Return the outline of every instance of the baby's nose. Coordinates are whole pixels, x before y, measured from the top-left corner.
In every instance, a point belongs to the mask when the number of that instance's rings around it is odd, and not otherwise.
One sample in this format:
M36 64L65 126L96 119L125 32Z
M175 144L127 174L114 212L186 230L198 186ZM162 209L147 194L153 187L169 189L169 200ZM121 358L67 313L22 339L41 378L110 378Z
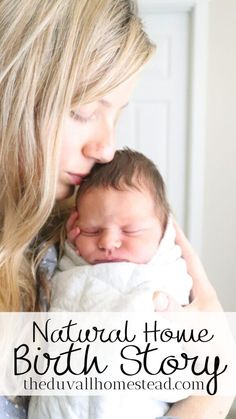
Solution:
M104 234L100 239L98 243L98 246L100 250L110 251L121 248L122 243L120 237L110 234Z

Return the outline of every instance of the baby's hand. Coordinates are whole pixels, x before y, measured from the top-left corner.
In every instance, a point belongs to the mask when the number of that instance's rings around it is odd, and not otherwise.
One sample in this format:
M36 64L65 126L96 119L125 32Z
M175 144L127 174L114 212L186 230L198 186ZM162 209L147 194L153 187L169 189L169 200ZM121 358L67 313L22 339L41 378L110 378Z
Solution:
M80 233L80 229L77 224L77 223L79 216L78 212L74 210L69 217L66 223L66 227L67 239L69 243L76 251L76 252L79 256L79 251L77 248L75 249L75 243L76 239Z

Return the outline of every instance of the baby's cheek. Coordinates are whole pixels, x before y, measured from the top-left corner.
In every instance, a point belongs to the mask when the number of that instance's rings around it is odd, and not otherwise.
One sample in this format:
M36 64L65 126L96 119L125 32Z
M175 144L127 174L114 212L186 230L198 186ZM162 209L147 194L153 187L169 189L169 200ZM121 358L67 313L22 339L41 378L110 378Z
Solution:
M137 237L137 239L133 245L132 251L135 256L136 262L139 263L145 263L149 262L155 253L157 249L157 244L150 240L150 241L146 238L142 238L138 239Z
M133 256L133 259L138 261L142 256L145 248L145 244L141 238L139 237L133 237L132 240L130 239L125 242L125 247L129 254Z
M90 262L92 257L92 260L95 255L96 257L97 247L97 239L93 237L82 236L82 235L78 237L78 243L77 247L82 257L89 262Z

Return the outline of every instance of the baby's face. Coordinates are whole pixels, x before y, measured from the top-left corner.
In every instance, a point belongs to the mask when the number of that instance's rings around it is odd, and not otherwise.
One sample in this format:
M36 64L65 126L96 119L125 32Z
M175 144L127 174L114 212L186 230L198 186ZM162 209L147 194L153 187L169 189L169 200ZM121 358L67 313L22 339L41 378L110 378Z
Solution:
M84 260L91 264L126 261L140 264L148 262L154 254L157 248L163 234L162 227L157 215L153 199L149 191L145 189L141 192L135 189L124 191L118 191L114 189L94 188L85 193L79 200L78 207L79 216L78 225L80 228L80 234L76 240L76 246Z

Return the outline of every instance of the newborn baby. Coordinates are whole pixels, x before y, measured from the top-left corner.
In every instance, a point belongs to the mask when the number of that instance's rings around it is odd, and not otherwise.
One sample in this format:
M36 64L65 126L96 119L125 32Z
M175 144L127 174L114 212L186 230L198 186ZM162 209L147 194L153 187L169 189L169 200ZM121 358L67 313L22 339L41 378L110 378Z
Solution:
M166 197L164 183L160 174L153 162L140 153L127 149L117 151L112 162L102 165L96 164L80 187L76 199L76 204L79 215L78 225L80 229L80 233L76 240L75 251L66 243L64 255L59 263L59 270L54 277L52 294L51 311L154 311L153 298L155 291L163 291L173 296L177 302L183 305L188 303L192 282L181 254L181 250L175 243L175 232L169 213L169 207ZM45 417L92 419L110 419L116 410L117 417L143 419L154 419L165 414L168 409L167 401L149 397L144 404L138 395L135 400L128 395L122 396L121 401L115 405L115 398L111 404L109 396L95 397L90 396L33 398L30 407L34 419ZM169 401L173 402L185 397L182 392L172 393ZM73 416L68 415L68 411L73 412Z

